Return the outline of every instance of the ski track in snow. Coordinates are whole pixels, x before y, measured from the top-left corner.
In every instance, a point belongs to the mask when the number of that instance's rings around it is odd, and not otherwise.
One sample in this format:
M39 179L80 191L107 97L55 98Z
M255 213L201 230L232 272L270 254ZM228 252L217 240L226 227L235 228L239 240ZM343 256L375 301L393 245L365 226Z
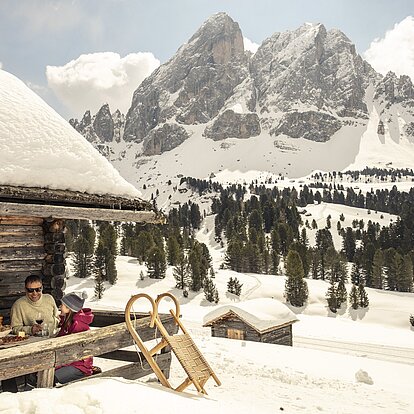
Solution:
M384 345L346 342L344 341L340 342L323 339L312 338L308 337L294 336L294 346L340 353L381 360L384 361L389 361L411 365L414 365L414 351L412 348L408 348Z

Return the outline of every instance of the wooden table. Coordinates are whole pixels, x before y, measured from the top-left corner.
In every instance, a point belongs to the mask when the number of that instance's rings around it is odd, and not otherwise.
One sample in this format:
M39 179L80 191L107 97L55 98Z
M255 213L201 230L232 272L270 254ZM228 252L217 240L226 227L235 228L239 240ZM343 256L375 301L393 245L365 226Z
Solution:
M38 378L37 387L49 388L53 387L54 372L56 367L92 356L97 356L114 360L124 361L132 363L102 373L95 376L120 376L130 379L139 378L153 372L148 370L148 364L141 364L139 357L135 351L121 350L124 348L133 345L133 340L124 322L102 327L102 328L55 338L34 338L4 349L0 349L0 380L17 377L38 371ZM160 336L158 332L149 327L150 317L144 317L136 321L136 329L143 341L148 341ZM169 349L160 354L157 360L168 379L171 360L171 353ZM160 315L167 330L172 334L178 331L171 315Z

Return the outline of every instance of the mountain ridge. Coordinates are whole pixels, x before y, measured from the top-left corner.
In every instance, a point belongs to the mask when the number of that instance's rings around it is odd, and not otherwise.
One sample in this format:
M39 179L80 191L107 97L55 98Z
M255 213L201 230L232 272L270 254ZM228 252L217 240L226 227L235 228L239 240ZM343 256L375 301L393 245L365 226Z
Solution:
M131 107L125 117L117 111L111 116L108 106L102 107L93 118L87 110L81 121L71 120L71 124L91 142L136 184L144 178L134 170L143 166L173 161L172 175L180 174L179 167L189 170L195 157L200 154L212 158L199 173L201 178L225 168L255 169L298 176L309 173L314 169L342 169L351 165L363 168L365 162L381 166L393 161L399 166L412 167L414 132L414 95L412 82L408 76L398 77L394 74L380 75L358 55L350 39L338 29L327 30L323 24L305 24L294 30L274 34L264 41L254 55L244 50L242 33L237 23L223 12L210 17L176 53L142 82L134 92ZM244 160L245 156L257 153L256 163ZM230 164L227 155L217 158L217 152L232 153ZM368 157L370 144L379 158ZM398 144L406 156L398 162ZM308 161L306 152L315 159ZM255 149L240 149L247 146Z

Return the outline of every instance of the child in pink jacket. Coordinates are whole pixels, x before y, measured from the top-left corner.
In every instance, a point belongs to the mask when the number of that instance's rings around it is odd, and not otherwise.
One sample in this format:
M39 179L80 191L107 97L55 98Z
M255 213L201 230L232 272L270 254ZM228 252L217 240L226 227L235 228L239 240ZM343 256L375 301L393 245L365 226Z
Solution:
M60 322L59 326L60 330L56 336L62 336L74 333L83 332L89 330L89 326L93 320L94 316L90 308L83 309L86 295L82 293L82 297L75 293L70 293L63 296L62 300ZM55 382L63 384L83 377L92 375L93 357L89 357L82 360L73 362L56 368L55 373Z

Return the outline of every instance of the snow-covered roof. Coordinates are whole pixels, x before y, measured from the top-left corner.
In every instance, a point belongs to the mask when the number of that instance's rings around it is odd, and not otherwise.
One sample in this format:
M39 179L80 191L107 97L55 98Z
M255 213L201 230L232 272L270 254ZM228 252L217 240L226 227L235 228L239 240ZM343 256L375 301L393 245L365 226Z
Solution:
M234 304L231 304L222 306L205 315L203 320L204 326L210 326L216 321L231 313L235 314L246 323L261 333L263 333L276 327L299 321L294 313L285 305L278 300L267 298L258 298Z
M6 185L22 187L36 187L84 192L91 194L119 196L129 198L135 198L140 196L140 192L131 184L121 177L118 171L83 137L70 126L66 121L20 80L4 70L0 70L0 185Z

